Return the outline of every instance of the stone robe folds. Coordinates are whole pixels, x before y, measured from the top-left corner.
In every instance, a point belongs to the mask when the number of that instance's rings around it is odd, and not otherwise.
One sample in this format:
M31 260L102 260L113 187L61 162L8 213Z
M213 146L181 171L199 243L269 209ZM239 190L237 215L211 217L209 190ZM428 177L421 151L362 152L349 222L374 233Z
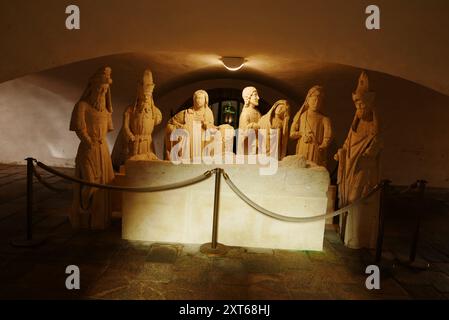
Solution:
M238 144L237 148L238 154L242 154L246 155L254 153L255 155L257 152L257 128L253 126L257 125L261 117L260 113L257 109L250 107L244 107L240 116L239 121L238 140ZM254 140L249 140L250 134L248 129L252 129L254 132ZM252 150L252 152L248 151Z
M374 121L362 121L355 120L355 125L352 126L342 149L339 150L338 186L339 186L340 207L343 207L364 196L372 190L379 181L379 163L381 144L380 138ZM346 245L351 248L375 248L377 238L379 203L379 192L369 199L350 209L347 216L344 237Z
M286 156L289 136L288 125L290 119L288 113L284 114L284 120L277 122L275 118L275 111L279 104L275 104L269 111L269 112L260 118L259 123L259 129L265 129L264 141L260 143L265 146L265 151L267 155L271 155L271 150L274 151L272 143L276 143L278 160L282 160ZM278 130L277 141L272 142L271 140L272 130L276 129ZM259 131L258 139L262 139L262 136ZM259 152L263 152L260 149Z
M129 107L124 114L124 127L123 129L128 142L128 158L132 158L136 156L142 157L138 160L153 160L158 159L154 153L152 141L152 134L154 127L160 123L162 119L162 115L159 109L155 107L147 110L145 107L141 112L134 107ZM130 139L134 135L135 140Z
M180 141L170 141L171 133L176 129L184 128L189 134L189 141L190 159L196 158L201 158L201 154L205 144L205 131L202 125L203 123L207 127L214 127L214 118L212 110L208 107L203 108L199 110L194 110L193 107L179 112L169 120L166 131L166 155L167 159L170 159L170 154L172 147L178 143L182 143L186 149L187 148L187 144L183 137ZM202 141L198 141L200 148L199 150L194 150L195 145L193 144L194 136L194 121L198 124L201 129L200 132L201 136L197 138ZM185 157L185 154L181 154L181 158Z
M123 125L118 136L112 152L112 160L114 168L119 171L121 166L129 159L136 160L158 160L154 150L154 146L152 138L152 132L154 131L154 127L162 122L162 115L159 109L155 106L150 108L139 111L135 106L129 106L125 111L123 117ZM131 140L134 135L135 141Z
M100 111L91 106L86 101L80 101L76 105L72 113L70 126L70 130L81 134L81 140L75 162L75 177L91 182L103 184L110 184L114 178L114 174L106 137L108 132L113 130L112 118L111 113L106 109ZM109 225L111 216L111 208L109 192L107 190L88 187L74 184L74 198L70 215L71 224L76 228L80 227L84 228L89 227L92 229L104 229Z
M291 128L291 136L295 132L299 134L299 137L296 148L296 155L303 157L307 160L311 161L320 166L326 166L327 158L327 148L332 137L332 131L330 119L318 112L313 113L308 110L304 111L300 110L295 116ZM305 136L312 136L312 141L308 143L305 142ZM319 149L320 146L324 147L324 151Z

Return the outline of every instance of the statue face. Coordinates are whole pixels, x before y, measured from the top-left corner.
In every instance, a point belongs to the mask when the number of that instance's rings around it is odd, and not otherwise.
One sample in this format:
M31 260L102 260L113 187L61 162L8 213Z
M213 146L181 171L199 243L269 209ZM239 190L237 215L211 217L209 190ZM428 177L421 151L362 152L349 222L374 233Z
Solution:
M310 110L314 111L318 111L319 107L319 95L315 94L310 96L309 95L307 103L310 109Z
M205 95L200 93L201 94L196 94L194 97L194 105L195 109L198 109L206 106L206 99Z
M258 106L259 104L259 99L260 99L258 95L257 91L254 91L249 100L250 104L254 106Z
M285 104L281 104L277 106L275 110L275 115L279 118L283 119L284 117L285 111L286 113L286 108L287 108Z
M143 95L143 102L144 104L148 104L150 102L152 94L151 92L145 92Z
M369 118L371 109L361 100L357 100L355 101L356 111L356 116L361 119L365 119Z
M108 91L109 87L109 84L104 84L97 86L96 90L92 90L91 94L90 101L96 109L101 110L105 109L106 103L106 95Z
M106 95L107 92L109 88L109 84L104 84L100 85L97 89L97 93L102 96Z
M148 91L148 95L152 95L154 90L155 85L153 84L152 84L148 86L146 91Z

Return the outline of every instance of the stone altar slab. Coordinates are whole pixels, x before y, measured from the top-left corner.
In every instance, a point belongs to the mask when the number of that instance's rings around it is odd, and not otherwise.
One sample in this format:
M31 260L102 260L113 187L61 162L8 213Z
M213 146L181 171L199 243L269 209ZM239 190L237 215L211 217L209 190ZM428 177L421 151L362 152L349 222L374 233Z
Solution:
M175 190L151 193L123 193L122 239L139 240L159 242L203 244L211 241L215 179L213 175L210 179L191 186ZM269 210L285 215L302 217L318 215L326 212L328 202L327 195L330 181L328 171L323 167L299 168L281 161L275 175L259 175L259 165L252 164L219 165L230 177L236 186L255 202ZM299 250L322 250L325 224L325 220L301 223L279 221L262 214L250 207L234 194L222 177L221 182L219 216L218 241L226 245L235 246ZM127 186L154 186L172 183L198 176L206 171L217 167L217 165L193 164L185 164L175 165L168 161L136 161L128 160L125 165L125 175L121 180Z

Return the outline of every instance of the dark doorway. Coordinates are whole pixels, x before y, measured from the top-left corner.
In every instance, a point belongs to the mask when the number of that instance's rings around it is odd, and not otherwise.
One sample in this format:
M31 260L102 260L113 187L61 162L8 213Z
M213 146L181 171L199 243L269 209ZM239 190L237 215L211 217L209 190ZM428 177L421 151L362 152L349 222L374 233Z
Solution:
M229 124L230 125L237 129L239 125L239 119L244 103L242 96L241 97L242 91L238 89L228 88L217 88L215 89L207 90L209 98L209 105L214 113L215 125ZM271 105L260 97L258 109L264 115L269 109ZM188 108L193 105L193 97L191 97L183 103L181 107L177 109L176 113L180 111Z

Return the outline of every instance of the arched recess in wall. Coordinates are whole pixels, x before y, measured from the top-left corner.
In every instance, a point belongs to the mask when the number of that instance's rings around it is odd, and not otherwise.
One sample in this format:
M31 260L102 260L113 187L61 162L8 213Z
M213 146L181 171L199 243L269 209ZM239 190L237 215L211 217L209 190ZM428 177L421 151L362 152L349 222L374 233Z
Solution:
M246 86L253 86L257 88L260 96L270 106L276 101L280 99L286 99L293 105L297 105L297 97L292 97L280 90L254 81L241 79L224 78L222 79L210 79L193 82L173 89L162 96L160 96L155 99L155 103L162 112L162 122L155 130L153 134L156 154L161 158L163 158L165 128L170 117L178 111L185 103L187 101L192 98L193 93L197 90L202 89L207 91L217 89L233 89L241 92Z
M330 156L343 144L354 115L354 104L351 97L361 70L353 66L315 63L316 69L307 67L308 72L304 71L305 62L298 60L277 66L280 73L272 73L267 69L261 68L262 75L249 68L237 74L226 73L222 66L218 69L198 69L197 64L187 68L183 61L162 59L169 64L158 64L147 56L138 58L134 55L114 55L91 60L81 61L0 84L0 110L2 114L0 121L0 144L2 148L0 162L22 162L25 157L33 156L51 165L72 165L79 141L75 134L68 130L70 115L85 86L90 75L101 65L108 64L113 68L113 87L112 91L114 108L113 118L115 130L108 135L108 141L112 147L121 126L124 108L135 101L136 85L146 66L154 71L156 85L155 102L164 114L163 123L155 128L156 153L162 157L165 127L171 112L180 107L197 89L232 88L240 90L249 85L257 87L261 96L271 104L278 99L292 100L292 115L299 108L307 91L312 85L321 84L326 88L325 112L332 119L335 137L331 147ZM449 186L449 140L446 121L449 117L449 97L407 80L367 69L370 81L376 94L376 106L382 119L385 146L382 156L382 174L396 183L405 185L418 178L428 180L432 186ZM194 79L188 70L201 70L200 74L195 72ZM293 96L284 89L289 86L293 88ZM330 171L336 163L330 159Z

